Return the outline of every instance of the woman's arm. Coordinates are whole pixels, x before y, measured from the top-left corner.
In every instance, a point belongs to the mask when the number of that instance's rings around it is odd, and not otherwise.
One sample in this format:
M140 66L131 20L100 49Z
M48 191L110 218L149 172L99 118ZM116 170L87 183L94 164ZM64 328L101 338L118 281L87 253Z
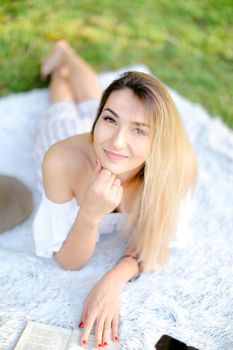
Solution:
M96 244L96 240L99 224L99 220L94 218L86 213L80 209L78 213L74 224L69 232L66 240L59 251L53 254L54 259L56 260L63 269L70 270L75 270L79 269L90 259L94 252Z
M91 290L84 302L83 309L80 321L80 328L84 328L81 338L81 342L83 345L87 344L90 332L96 321L95 338L96 347L108 345L110 337L117 342L119 337L118 333L119 311L119 305L120 293L123 286L139 272L139 266L137 262L134 258L125 257L119 260L115 266L105 274L95 286ZM128 248L126 251L127 255L134 252Z
M54 259L59 263L62 268L71 270L81 268L92 256L95 248L98 229L100 218L90 214L87 209L85 212L81 207L77 214L75 222L68 233L67 238L58 252L54 252L53 255ZM43 165L43 172L44 186L46 194L51 200L57 203L62 203L73 197L73 192L71 186L70 174L72 173L72 169L70 168L69 159L66 148L61 144L59 143L49 149L44 158Z
M126 283L134 279L142 270L142 264L141 262L137 262L137 257L134 255L129 254L124 254L113 268L106 273L106 275L110 277L108 278L113 278L119 286L123 286Z
M123 285L128 282L135 279L135 277L139 276L143 269L143 262L138 260L138 255L136 251L129 247L127 247L124 253L113 268L109 271L108 270L108 275L114 276L118 282L122 284Z
M75 221L72 227L68 233L67 238L58 252L54 253L54 257L61 266L66 269L78 269L89 260L95 250L96 240L99 224L103 216L111 212L114 208L118 206L122 196L122 188L119 180L107 170L102 168L98 162L84 194L80 208ZM64 202L74 196L72 188L72 181L76 181L77 173L81 177L82 172L77 171L77 164L76 171L72 171L73 157L70 157L64 146L58 143L47 152L43 163L43 177L46 194L53 202ZM80 178L77 178L77 182L81 180ZM71 176L71 173L76 174Z

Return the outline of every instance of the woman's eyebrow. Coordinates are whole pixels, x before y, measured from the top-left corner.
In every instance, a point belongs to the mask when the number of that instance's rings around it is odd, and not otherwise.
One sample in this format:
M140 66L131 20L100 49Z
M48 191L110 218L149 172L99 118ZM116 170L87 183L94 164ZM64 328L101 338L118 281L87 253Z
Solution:
M144 123L136 121L132 121L131 124L133 124L137 126L144 126L149 128L150 127L149 124ZM116 112L109 108L105 108L103 111L107 110L112 113L115 117L119 119L120 117Z

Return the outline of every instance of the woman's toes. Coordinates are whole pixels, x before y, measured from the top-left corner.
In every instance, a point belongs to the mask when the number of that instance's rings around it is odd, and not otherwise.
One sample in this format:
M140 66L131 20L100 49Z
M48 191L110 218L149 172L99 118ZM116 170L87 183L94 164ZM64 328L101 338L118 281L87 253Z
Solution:
M63 39L58 41L55 43L55 48L56 48L60 49L65 50L69 48L69 46L68 42Z
M65 51L69 48L69 47L68 43L64 40L58 40L54 45L53 50L43 61L41 67L41 73L42 77L46 77L50 74L56 69L60 67L63 63L63 59Z

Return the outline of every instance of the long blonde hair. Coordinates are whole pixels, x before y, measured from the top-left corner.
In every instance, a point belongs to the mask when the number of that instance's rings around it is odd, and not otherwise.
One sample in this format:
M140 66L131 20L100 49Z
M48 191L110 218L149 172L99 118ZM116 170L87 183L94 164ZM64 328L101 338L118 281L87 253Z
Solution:
M186 160L189 159L189 165L191 162L194 175L194 180L189 187L194 187L197 175L197 162L176 107L170 95L167 90L159 80L154 77L144 73L138 72L126 72L118 79L114 80L104 92L98 110L91 132L92 141L96 123L109 97L113 91L125 89L130 89L141 102L143 104L148 115L148 119L153 131L153 135L151 151L148 157L135 178L138 182L137 200L134 201L133 207L128 216L124 233L128 239L130 247L138 254L143 263L144 270L148 271L157 270L164 266L167 260L169 251L169 243L176 229L178 215L180 202L184 194L184 188L186 180L187 165Z

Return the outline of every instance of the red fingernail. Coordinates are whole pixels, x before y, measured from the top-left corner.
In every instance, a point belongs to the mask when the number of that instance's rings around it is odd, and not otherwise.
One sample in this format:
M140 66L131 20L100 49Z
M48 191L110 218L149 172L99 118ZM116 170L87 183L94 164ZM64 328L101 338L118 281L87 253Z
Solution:
M81 321L79 325L80 328L83 328L84 327L84 323Z
M106 342L105 341L103 345L105 346L108 346L108 343Z
M87 343L86 339L85 341L84 339L82 342L83 345L86 345Z
M102 347L102 344L98 344L98 347Z
M114 338L116 342L118 339L118 337L116 336Z

